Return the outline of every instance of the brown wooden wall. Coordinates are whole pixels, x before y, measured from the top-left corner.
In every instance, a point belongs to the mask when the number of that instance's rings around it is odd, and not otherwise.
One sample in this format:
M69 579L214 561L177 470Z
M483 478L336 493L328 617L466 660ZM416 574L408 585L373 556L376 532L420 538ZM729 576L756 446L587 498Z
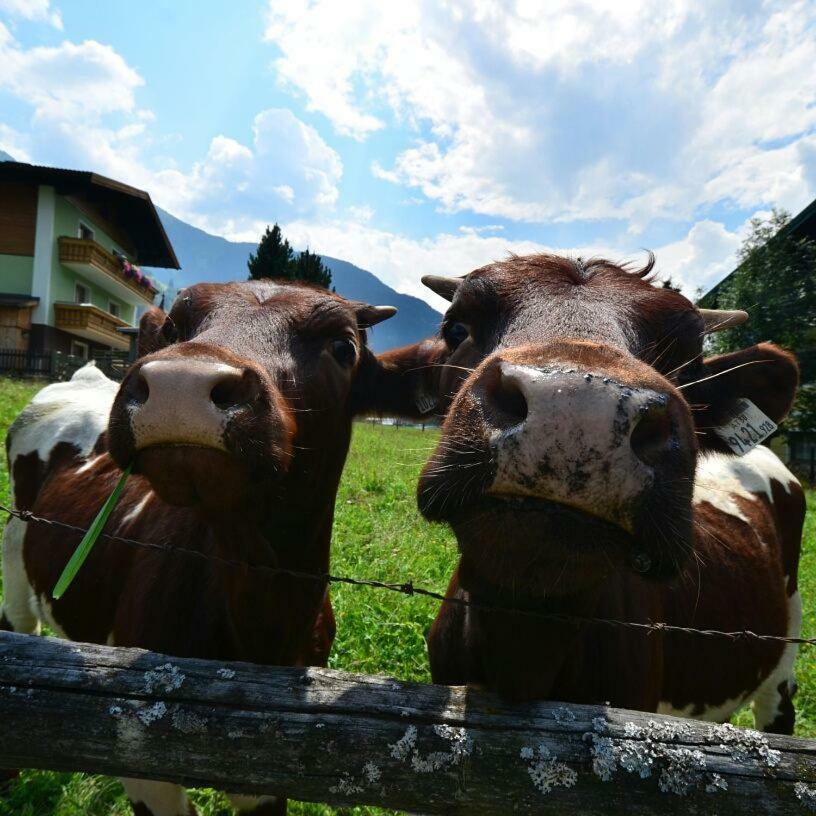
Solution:
M0 183L0 254L34 256L37 203L37 186L12 183Z
M28 333L31 327L32 307L0 306L0 348L5 349L26 350L28 346Z

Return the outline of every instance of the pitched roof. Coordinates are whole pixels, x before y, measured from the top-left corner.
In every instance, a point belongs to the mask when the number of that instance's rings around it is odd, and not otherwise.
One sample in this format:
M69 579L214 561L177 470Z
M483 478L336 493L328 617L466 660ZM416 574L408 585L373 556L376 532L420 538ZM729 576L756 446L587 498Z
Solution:
M0 182L7 182L53 186L58 194L76 196L88 201L100 209L110 221L120 227L132 240L139 263L148 266L171 268L181 268L176 255L148 193L92 172L49 167L10 161L0 161Z

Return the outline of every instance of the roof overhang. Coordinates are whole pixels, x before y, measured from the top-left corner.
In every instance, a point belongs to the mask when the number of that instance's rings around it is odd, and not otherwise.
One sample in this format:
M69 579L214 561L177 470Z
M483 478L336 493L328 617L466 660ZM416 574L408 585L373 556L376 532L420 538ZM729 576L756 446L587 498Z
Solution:
M0 307L32 308L38 305L40 301L39 297L28 295L24 295L0 292Z
M74 196L87 201L100 211L110 222L118 226L132 240L138 263L147 266L167 268L181 268L178 260L157 212L148 193L92 172L49 167L17 162L0 162L0 183L5 182L53 186L57 193L64 196Z

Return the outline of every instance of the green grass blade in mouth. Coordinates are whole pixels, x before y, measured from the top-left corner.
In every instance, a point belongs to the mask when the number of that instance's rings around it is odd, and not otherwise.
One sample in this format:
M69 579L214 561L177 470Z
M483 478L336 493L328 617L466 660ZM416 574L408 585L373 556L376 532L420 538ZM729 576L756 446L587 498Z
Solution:
M113 491L104 504L65 567L54 588L52 595L55 600L60 599L71 583L92 549L103 529L111 513L117 504L133 466L129 465L123 472Z

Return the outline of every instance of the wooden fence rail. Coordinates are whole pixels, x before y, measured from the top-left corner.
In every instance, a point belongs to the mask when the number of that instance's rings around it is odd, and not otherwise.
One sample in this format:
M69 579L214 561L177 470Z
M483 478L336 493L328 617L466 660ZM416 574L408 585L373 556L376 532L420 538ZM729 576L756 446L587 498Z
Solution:
M546 703L511 705L491 695L467 688L420 685L323 669L274 668L169 657L134 649L121 649L0 633L0 766L86 771L178 782L190 786L210 785L229 791L279 794L338 805L368 804L423 813L518 814L710 814L807 813L816 810L816 742L603 707Z

